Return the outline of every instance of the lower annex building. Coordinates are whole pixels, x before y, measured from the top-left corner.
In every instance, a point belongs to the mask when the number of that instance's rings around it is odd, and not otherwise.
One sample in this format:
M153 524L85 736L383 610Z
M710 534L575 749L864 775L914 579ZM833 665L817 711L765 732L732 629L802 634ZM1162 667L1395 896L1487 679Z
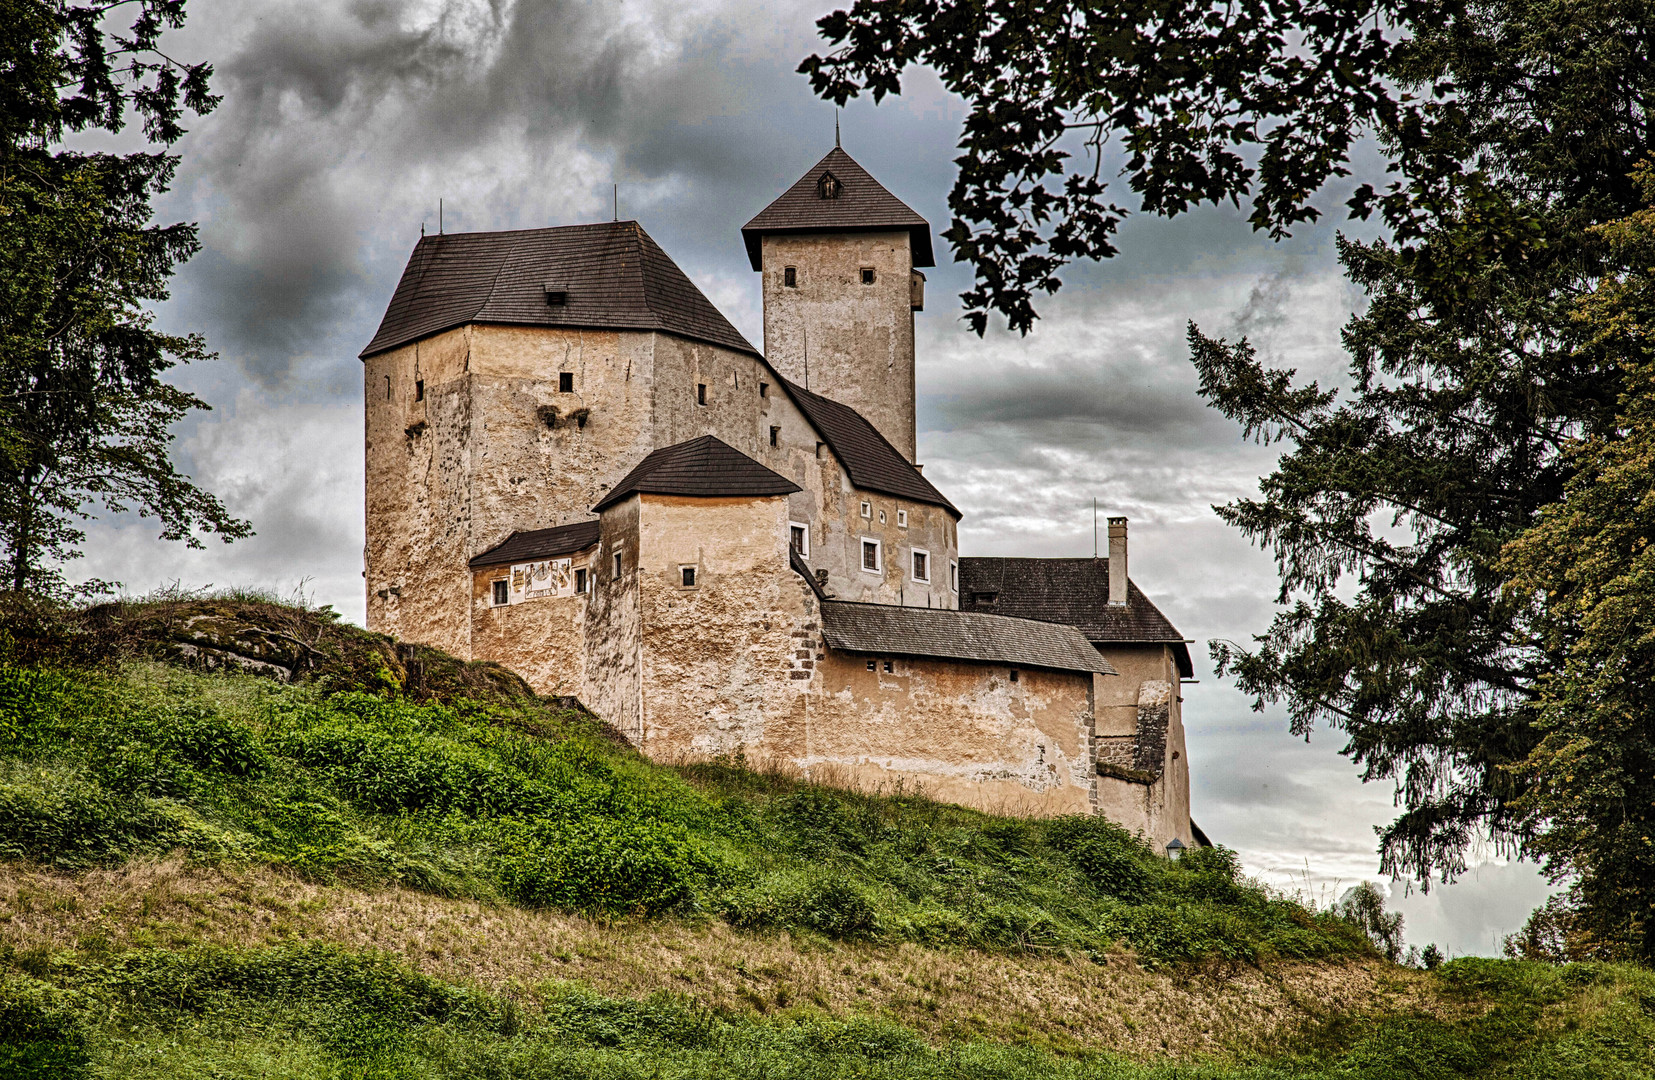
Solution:
M741 230L752 267L763 275L765 352L748 343L635 221L421 238L373 339L364 350L368 627L516 669L541 693L575 696L657 761L735 754L783 764L824 782L913 790L991 811L1028 814L1101 813L1161 845L1203 841L1192 824L1179 681L1192 675L1186 640L1127 577L1127 521L1109 519L1109 559L961 558L956 533L961 514L914 462L914 313L924 308L924 266L933 265L929 225L837 147Z

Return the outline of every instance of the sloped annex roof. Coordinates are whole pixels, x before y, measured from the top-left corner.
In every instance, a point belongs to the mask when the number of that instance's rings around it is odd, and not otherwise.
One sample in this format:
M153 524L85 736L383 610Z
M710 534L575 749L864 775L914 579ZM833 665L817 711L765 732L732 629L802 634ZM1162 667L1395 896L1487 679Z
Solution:
M636 221L626 221L503 232L460 233L424 237L416 245L375 335L359 356L364 358L470 322L613 330L656 330L758 356L757 351L728 321ZM566 289L566 303L556 306L547 303L547 285Z
M557 557L584 550L596 544L599 539L599 524L596 519L552 528L514 532L503 542L471 559L468 566L474 570L490 567Z
M948 609L870 604L827 600L820 604L824 642L840 651L998 663L1014 666L1109 674L1119 674L1075 628L1039 621Z
M1107 559L961 557L958 562L960 602L963 608L1074 626L1093 643L1144 644L1161 643L1173 646L1183 677L1192 677L1193 669L1185 638L1129 579L1126 605L1109 605L1109 564ZM975 599L981 593L995 593L992 603Z
M935 266L929 223L884 187L842 149L837 146L788 189L751 220L741 230L753 270L761 270L761 237L768 233L825 233L909 230L913 263L915 267ZM823 174L831 172L840 185L836 198L822 198L817 187Z
M799 486L713 436L708 435L655 450L611 489L593 509L598 512L634 494L666 494L704 497L785 495L802 490Z
M778 374L784 388L843 465L853 484L859 488L943 507L959 519L962 515L867 419L850 407L793 384Z

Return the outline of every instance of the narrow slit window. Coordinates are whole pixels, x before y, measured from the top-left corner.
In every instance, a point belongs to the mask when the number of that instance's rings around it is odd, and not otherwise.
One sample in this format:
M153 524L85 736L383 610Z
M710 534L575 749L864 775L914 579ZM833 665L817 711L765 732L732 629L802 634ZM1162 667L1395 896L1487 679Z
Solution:
M697 404L704 407L707 403L707 388L705 384L697 384Z
M950 590L955 593L959 592L958 571L958 565L956 561L950 560L949 569L949 576Z
M584 568L577 568L575 571L575 581L574 590L576 594L585 594L588 590L588 571Z
M390 374L385 376L386 390L386 400L391 400L392 396L392 382Z
M509 585L507 580L502 579L492 582L492 601L494 606L503 606L509 604Z
M815 455L818 459L822 458L825 443L818 441L815 447Z
M760 381L758 385L758 391L761 398L768 398L768 383Z
M570 372L559 372L559 378L558 389L560 393L572 393L574 390L574 373Z
M1019 681L1019 671L1011 668L1009 677L1011 682L1015 683Z
M414 400L417 402L423 401L425 396L425 384L423 380L417 380L415 383L415 396Z
M769 429L769 445L772 447L779 447L779 434L780 430L779 426L771 426Z
M623 567L623 558L622 553L617 551L613 556L613 576L618 579L622 575Z
M783 286L789 288L797 288L797 271L796 267L790 266L784 267L783 278Z

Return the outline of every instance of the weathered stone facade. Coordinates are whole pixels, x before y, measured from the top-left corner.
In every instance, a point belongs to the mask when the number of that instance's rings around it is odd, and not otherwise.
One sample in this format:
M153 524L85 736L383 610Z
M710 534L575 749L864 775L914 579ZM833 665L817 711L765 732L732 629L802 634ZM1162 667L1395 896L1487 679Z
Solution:
M575 696L655 759L673 761L740 753L831 782L910 790L1007 814L1105 813L1161 845L1174 837L1192 843L1176 642L1116 640L1094 646L1063 621L960 614L957 511L914 465L914 315L924 295L915 243L930 266L924 223L887 194L855 212L876 222L842 231L749 223L748 248L763 278L766 359L744 341L633 223L424 240L364 361L368 620L371 628L513 668L541 693ZM925 612L912 638L829 646L826 619L836 611ZM691 444L714 443L725 465L696 473L666 461ZM876 226L880 205L900 207L891 229ZM789 222L812 210L794 191ZM468 250L499 265L465 268ZM866 177L836 149L842 173Z

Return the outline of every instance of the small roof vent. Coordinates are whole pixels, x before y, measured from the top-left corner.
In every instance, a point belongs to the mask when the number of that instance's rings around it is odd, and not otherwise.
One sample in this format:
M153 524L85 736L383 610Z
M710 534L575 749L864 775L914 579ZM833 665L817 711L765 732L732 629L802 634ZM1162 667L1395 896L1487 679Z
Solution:
M547 306L566 306L568 301L568 286L562 283L552 282L546 282L543 287Z
M840 196L842 189L841 181L829 170L822 174L817 183L818 196L823 199L836 199Z

